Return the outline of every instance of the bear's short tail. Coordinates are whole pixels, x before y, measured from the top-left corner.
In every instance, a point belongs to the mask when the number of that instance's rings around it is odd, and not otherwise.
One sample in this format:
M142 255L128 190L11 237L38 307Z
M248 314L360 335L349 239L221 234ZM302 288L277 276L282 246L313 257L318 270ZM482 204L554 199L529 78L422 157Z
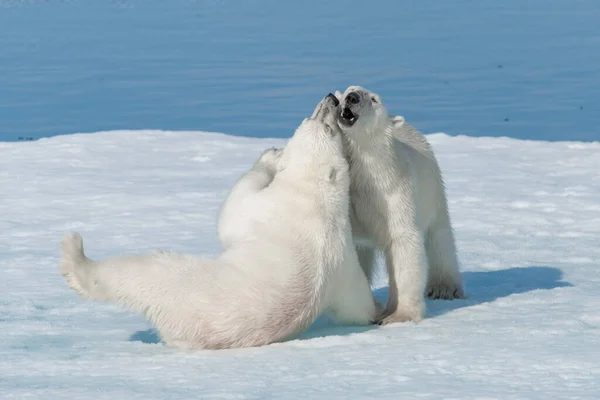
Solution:
M83 239L79 233L73 232L64 237L61 244L61 254L60 271L67 283L69 287L76 291L81 295L85 296L85 291L82 286L79 278L81 274L81 269L84 268L87 258L84 253L83 244Z

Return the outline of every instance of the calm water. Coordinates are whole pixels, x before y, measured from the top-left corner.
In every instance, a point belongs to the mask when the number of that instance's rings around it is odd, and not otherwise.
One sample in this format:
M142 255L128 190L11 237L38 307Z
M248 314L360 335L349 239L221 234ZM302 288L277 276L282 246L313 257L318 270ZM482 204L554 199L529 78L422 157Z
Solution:
M291 2L279 0L235 1L160 1L156 0L0 1L0 141L104 130L141 128L207 130L248 136L287 137L325 93L356 83L380 93L391 112L402 115L425 132L554 140L600 140L600 2L594 0L429 1L425 2L315 0Z

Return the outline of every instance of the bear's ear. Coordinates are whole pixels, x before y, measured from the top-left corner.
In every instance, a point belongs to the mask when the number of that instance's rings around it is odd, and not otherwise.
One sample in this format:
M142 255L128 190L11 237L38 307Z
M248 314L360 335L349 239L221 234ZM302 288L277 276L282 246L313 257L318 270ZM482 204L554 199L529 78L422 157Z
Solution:
M397 128L403 126L405 122L405 118L401 116L394 116L392 119L392 123L395 128Z
M332 167L329 172L329 177L328 175L329 182L333 184L334 183L336 182L338 170L334 167Z

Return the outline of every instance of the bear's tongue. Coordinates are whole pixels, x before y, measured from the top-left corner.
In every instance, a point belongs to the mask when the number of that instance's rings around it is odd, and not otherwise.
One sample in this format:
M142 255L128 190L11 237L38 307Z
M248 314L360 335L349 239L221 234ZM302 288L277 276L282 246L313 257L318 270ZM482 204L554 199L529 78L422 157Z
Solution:
M352 120L356 117L355 116L348 107L345 107L342 112L342 117L343 119L351 121Z

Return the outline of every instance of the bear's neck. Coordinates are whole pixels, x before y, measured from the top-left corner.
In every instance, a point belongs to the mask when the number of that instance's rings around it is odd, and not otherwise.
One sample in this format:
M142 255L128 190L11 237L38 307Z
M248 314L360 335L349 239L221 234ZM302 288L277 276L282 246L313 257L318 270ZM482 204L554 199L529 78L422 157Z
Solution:
M363 154L386 154L392 146L394 138L392 126L388 124L384 126L378 126L369 131L364 131L357 135L343 135L344 141L345 152L350 162Z

